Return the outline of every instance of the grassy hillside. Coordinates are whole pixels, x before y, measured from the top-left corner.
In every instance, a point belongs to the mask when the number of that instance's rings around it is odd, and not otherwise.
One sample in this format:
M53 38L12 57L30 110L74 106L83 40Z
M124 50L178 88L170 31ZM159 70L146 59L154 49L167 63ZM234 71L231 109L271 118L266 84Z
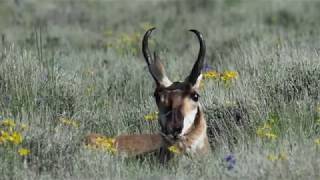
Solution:
M13 1L0 1L0 162L0 179L306 179L320 179L320 173L320 25L320 1L295 1L211 0L187 1L159 0L114 1L98 0L68 0L64 1L17 0ZM157 110L152 94L155 86L142 57L140 47L142 36L147 28L157 27L151 42L152 48L159 52L170 78L174 81L183 80L190 71L198 52L198 43L194 35L186 30L194 28L202 32L207 44L207 65L215 72L237 72L238 76L232 80L224 81L218 78L206 78L201 93L201 100L208 124L208 130L213 151L208 158L201 160L178 156L166 167L160 166L156 158L149 156L140 158L122 159L104 151L87 148L82 143L83 136L91 132L102 133L109 137L124 134L159 131L157 120L145 120L144 116Z

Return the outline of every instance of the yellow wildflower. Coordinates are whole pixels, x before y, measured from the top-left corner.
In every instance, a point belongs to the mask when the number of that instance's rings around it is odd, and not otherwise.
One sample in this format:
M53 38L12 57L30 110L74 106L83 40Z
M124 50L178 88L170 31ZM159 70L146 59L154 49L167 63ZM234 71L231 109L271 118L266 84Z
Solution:
M15 120L9 119L4 119L1 123L0 121L0 125L11 127L15 127L16 125L14 121Z
M236 79L238 77L238 73L235 71L224 71L226 72L222 73L221 78L223 81L228 81L229 80Z
M203 78L206 79L216 79L220 77L220 73L215 71L208 71L204 73L203 74Z
M257 129L256 133L258 137L262 138L266 138L271 140L275 140L277 137L277 135L276 134L272 132L272 126L268 123L264 123L262 126Z
M320 138L318 138L314 140L314 142L316 145L320 145Z
M3 140L4 141L5 141L9 140L11 136L10 136L8 132L4 131L1 131L1 136Z
M158 112L153 112L151 113L150 113L144 116L144 119L148 121L152 121L157 119L158 117Z
M22 141L22 137L20 133L18 132L13 132L13 134L12 134L10 139L8 140L10 141L16 145L20 144Z
M11 135L10 133L5 131L1 131L0 134L0 144L6 143L7 141L12 143L16 145L17 145L22 143L22 139L23 139L21 134L18 132L13 132Z
M181 150L179 149L180 148L175 145L172 146L171 145L168 149L169 151L175 154L181 154Z
M25 148L20 148L18 151L19 155L22 156L26 156L30 154L30 150Z
M115 153L116 152L116 148L114 147L115 139L106 137L98 137L96 140L96 144L98 147L111 153Z
M79 122L78 122L75 120L62 117L62 118L59 119L60 122L65 125L70 126L77 127L75 128L79 127Z

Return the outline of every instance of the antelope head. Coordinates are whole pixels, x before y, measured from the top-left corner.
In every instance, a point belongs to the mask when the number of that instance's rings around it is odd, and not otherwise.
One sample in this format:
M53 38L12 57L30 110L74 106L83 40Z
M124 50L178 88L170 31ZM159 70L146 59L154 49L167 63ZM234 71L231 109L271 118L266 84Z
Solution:
M164 67L156 52L152 57L148 45L148 40L152 32L156 28L151 28L144 35L142 43L142 51L150 73L156 84L156 88L154 92L154 96L159 112L159 122L162 134L170 137L174 140L178 140L189 132L193 125L197 115L200 110L200 105L198 101L200 97L198 93L200 84L202 77L201 71L204 64L205 54L206 49L205 42L201 33L196 30L189 30L197 36L200 44L200 48L198 56L190 73L183 82L171 82L167 76Z

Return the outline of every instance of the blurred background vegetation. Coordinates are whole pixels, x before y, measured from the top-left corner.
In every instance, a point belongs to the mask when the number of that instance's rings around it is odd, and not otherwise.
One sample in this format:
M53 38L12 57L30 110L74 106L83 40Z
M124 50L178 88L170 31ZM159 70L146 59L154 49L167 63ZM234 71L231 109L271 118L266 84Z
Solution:
M320 84L320 20L320 1L262 0L133 0L63 0L0 0L0 122L12 122L26 124L30 130L13 129L21 134L23 140L18 141L19 147L15 144L4 145L0 143L0 174L5 179L62 179L142 179L214 179L255 179L262 178L266 179L319 178L320 110L319 102ZM82 137L91 132L96 132L111 136L127 133L156 132L158 128L157 121L144 121L145 115L157 110L152 96L154 85L141 54L141 40L144 33L149 27L157 27L150 43L151 48L158 51L172 81L183 80L190 70L198 53L198 41L188 29L197 29L203 33L207 44L207 65L211 70L219 72L234 71L238 73L238 77L227 84L215 79L205 79L201 99L206 114L211 145L214 150L208 159L202 162L185 158L172 162L169 168L163 168L151 157L125 160L114 157L108 153L88 150L82 144ZM230 154L236 158L235 166L230 170L224 157ZM30 155L21 156L20 147L28 148ZM6 129L9 124L0 123L1 137Z

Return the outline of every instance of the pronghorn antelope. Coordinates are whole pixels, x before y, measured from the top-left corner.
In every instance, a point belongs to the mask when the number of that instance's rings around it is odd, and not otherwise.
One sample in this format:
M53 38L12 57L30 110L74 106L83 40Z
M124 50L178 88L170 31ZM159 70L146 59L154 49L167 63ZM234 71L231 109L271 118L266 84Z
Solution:
M198 92L202 76L201 71L204 64L206 47L202 34L196 30L189 30L196 35L200 43L200 48L198 57L189 75L183 82L171 82L166 75L164 68L157 54L151 55L148 45L148 40L152 32L156 28L151 28L144 35L142 43L142 51L150 73L156 83L156 88L154 92L154 97L159 111L158 118L161 129L159 134L126 135L122 135L115 138L115 149L121 154L137 155L158 150L160 149L159 157L161 162L165 162L171 158L172 154L167 148L173 145L176 146L181 152L193 155L198 155L207 154L210 150L207 133L207 127L203 112L200 105ZM95 140L99 135L94 134L87 136L87 144L94 144Z
M163 137L165 144L170 145L174 144L179 147L179 149L188 154L207 154L210 148L206 129L207 127L203 112L199 102L199 95L198 93L202 76L201 71L204 65L206 48L202 34L196 30L189 30L196 35L200 43L200 48L198 57L189 75L183 82L171 82L166 75L164 68L157 54L152 57L148 46L148 39L152 32L156 28L151 28L145 33L142 44L142 51L149 69L149 71L156 83L156 87L154 95L159 112L159 123L161 127L161 134ZM167 146L162 146L160 152L160 161L164 162L172 156L170 152L167 148Z

